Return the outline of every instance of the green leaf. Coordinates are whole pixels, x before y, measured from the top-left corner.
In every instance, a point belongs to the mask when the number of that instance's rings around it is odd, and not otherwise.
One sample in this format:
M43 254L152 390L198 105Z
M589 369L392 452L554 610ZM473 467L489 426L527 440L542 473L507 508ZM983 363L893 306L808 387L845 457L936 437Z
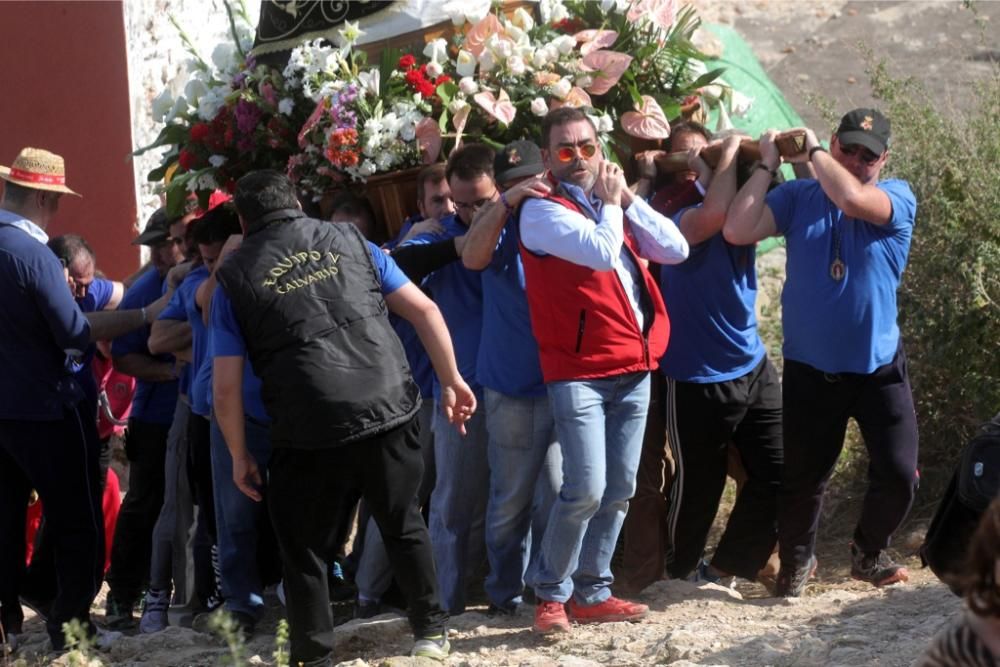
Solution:
M133 156L139 156L154 148L170 144L181 144L185 142L189 139L190 128L186 125L180 124L171 124L164 127L153 143L138 149L130 154Z
M687 87L692 89L701 87L709 84L724 73L726 68L722 67L719 67L708 72L699 77Z

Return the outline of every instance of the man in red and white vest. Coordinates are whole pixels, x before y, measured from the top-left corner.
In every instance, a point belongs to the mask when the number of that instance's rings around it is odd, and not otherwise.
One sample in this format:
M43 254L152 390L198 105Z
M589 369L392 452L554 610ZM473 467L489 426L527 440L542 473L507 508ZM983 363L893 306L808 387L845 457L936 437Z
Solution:
M527 200L520 213L521 251L533 331L539 345L540 361L562 449L564 479L542 543L539 565L532 582L538 599L534 628L537 633L569 631L569 617L581 623L642 619L648 607L612 597L610 561L635 484L648 405L650 373L667 347L670 325L662 298L642 259L670 265L685 260L689 247L675 224L629 192L621 168L603 158L592 121L579 109L563 107L548 113L542 124L542 154L554 190L547 198Z

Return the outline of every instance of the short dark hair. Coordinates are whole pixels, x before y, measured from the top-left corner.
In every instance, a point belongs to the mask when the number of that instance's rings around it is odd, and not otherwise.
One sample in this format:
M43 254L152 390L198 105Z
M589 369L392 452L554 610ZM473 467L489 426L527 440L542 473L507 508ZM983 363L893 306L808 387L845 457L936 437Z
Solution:
M335 221L336 213L343 213L352 217L361 217L367 220L370 228L374 229L376 222L376 216L374 208L368 199L349 191L344 191L337 194L332 200L330 205L331 215L331 221Z
M294 185L288 177L276 170L256 170L248 173L238 180L233 200L237 211L246 223L250 223L274 211L299 208L298 201Z
M970 543L967 557L966 572L962 586L969 608L979 616L1000 616L1000 583L996 576L996 563L1000 549L1000 498L993 500L982 517Z
M68 268L81 258L85 258L89 259L96 264L96 255L90 246L81 236L74 234L66 234L49 239L47 245L52 251L64 264Z
M417 200L422 203L425 195L427 183L438 183L447 180L446 164L442 163L436 163L425 167L417 174Z
M705 138L705 140L710 142L712 139L712 133L703 125L694 121L683 121L671 127L670 131L670 135L668 139L668 149L671 149L674 138L686 134L698 134Z
M594 131L595 138L597 134L597 129L593 122L581 109L567 106L563 106L548 112L542 120L541 133L541 139L542 143L541 148L548 149L549 145L551 130L556 127L568 124L573 122L584 121L588 123Z
M24 204L33 189L22 186L6 180L3 184L3 200L11 204L18 205Z
M209 245L226 241L231 235L241 233L239 219L234 205L230 202L226 202L215 207L191 222L187 227L192 230L192 238L195 243L201 245Z
M494 150L487 145L479 143L472 143L464 145L451 153L447 163L446 176L449 182L454 177L464 181L474 181L484 175L492 179L494 175L493 163L494 159Z

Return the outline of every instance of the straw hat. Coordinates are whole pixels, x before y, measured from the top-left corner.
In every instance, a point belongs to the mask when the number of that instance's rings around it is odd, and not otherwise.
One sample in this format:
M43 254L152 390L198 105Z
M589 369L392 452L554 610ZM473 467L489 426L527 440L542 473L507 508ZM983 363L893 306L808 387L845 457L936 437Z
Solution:
M18 154L11 168L0 166L0 178L7 181L26 188L58 192L74 195L81 196L66 186L66 181L64 159L60 156L45 150L27 147Z

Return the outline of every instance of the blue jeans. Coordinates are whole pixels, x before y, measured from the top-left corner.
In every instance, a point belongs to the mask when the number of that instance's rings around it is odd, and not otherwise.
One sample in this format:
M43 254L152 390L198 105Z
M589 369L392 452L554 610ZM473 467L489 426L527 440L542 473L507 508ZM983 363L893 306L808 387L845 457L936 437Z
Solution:
M562 481L562 458L556 437L552 412L548 396L529 398L513 397L486 388L484 405L489 442L490 494L486 517L486 541L490 570L484 586L490 601L499 608L512 609L521 603L526 571L537 569L537 555L552 506Z
M233 481L232 459L219 426L213 417L211 424L211 457L217 529L217 540L222 589L226 610L248 614L255 618L259 617L263 609L262 590L257 560L257 525L267 506L262 502L255 502L240 491ZM267 427L247 420L245 424L247 449L255 458L266 486L268 461L272 452Z
M566 603L572 595L582 605L597 604L609 598L612 577L610 562L635 484L649 400L650 382L648 371L600 379L556 382L547 385L558 436L563 454L563 484L553 507L543 540L538 570L531 582L539 599Z
M433 421L436 476L436 483L431 496L429 527L438 581L441 606L452 616L465 611L468 574L485 560L484 528L486 507L489 493L489 474L485 418L480 410L465 424L467 434L464 438L445 418L440 406L436 401Z
M355 577L359 601L378 602L391 585L393 577L393 572L382 536L373 518L369 518L364 535L362 554ZM421 507L426 503L433 488L435 475L433 433L431 425L434 408L434 402L425 401L417 415L420 430L419 439L424 461L424 475L418 494L418 501Z

